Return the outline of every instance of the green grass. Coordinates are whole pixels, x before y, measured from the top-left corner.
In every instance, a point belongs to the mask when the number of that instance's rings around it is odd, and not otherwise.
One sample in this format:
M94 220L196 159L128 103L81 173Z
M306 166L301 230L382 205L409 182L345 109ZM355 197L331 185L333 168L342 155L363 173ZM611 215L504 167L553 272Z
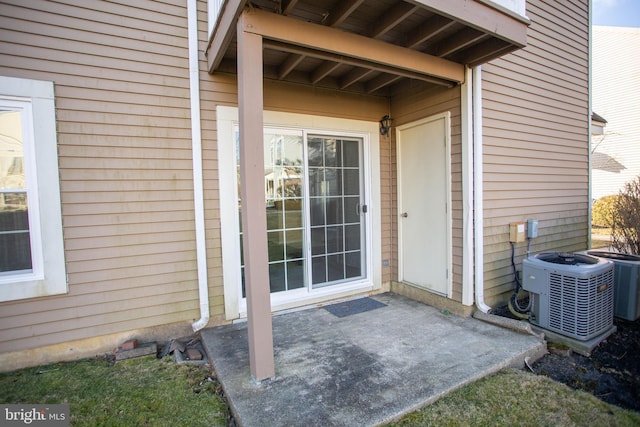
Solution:
M0 374L0 403L19 403L42 404L70 403L71 426L227 426L228 411L219 383L211 377L206 368L190 364L176 365L171 357L158 360L154 356L114 362L105 358L90 359L67 363L61 363Z
M159 361L151 356L114 363L106 358L90 359L75 362L61 363L0 374L0 403L70 403L71 426L227 426L228 410L221 394L220 386L204 367L185 364L177 366L169 356ZM554 426L640 426L640 414L607 404L584 392L574 390L549 378L522 371L508 369L463 387L418 411L409 414L391 426Z
M466 386L442 398L431 405L407 415L391 426L528 426L535 427L548 426L552 427L567 426L640 426L640 413L625 410L601 401L587 393L573 390L563 384L542 376L538 376L528 372L508 369Z

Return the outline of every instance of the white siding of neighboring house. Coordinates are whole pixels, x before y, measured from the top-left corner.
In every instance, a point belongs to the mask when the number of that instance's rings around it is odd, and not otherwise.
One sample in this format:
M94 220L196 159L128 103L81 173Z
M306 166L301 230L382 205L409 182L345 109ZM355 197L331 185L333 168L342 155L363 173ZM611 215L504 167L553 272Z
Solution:
M603 135L597 135L592 138L592 198L597 199L606 195L618 193L626 183L640 175L640 28L609 27L595 26L593 30L593 83L592 96L593 110L607 120Z

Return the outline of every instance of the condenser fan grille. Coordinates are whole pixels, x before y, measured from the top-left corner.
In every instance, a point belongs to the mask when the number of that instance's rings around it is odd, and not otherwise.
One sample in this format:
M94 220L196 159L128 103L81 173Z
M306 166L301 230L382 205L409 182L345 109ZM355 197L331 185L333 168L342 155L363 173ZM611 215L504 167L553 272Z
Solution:
M561 274L556 272L551 272L549 276L549 329L580 339L589 338L599 334L611 326L611 317L614 301L613 268L603 273L584 278Z

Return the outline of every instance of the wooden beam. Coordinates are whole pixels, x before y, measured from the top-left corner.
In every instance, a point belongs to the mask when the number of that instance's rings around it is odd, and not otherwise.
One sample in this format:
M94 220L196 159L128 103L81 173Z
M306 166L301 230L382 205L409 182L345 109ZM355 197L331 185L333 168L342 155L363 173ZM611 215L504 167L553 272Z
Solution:
M330 27L335 27L341 25L365 0L343 0L339 3L339 7L331 12L330 11L329 20L324 24ZM330 73L339 67L339 63L325 61L312 73L311 80L314 85L326 77Z
M305 57L305 56L297 54L291 54L280 66L278 72L278 78L281 80L291 73L295 68Z
M481 46L475 47L470 55L465 56L465 61L471 66L477 66L492 60L493 59L503 56L517 49L518 48L510 44L503 43L501 46L497 44L495 39L490 39Z
M227 49L235 33L235 26L237 21L248 0L227 0L226 4L223 9L213 33L209 41L209 44L205 52L207 59L209 73L213 73L217 68L222 60Z
M341 63L337 62L329 61L325 61L319 66L315 69L311 75L311 83L315 84L322 80L339 67L340 67Z
M352 14L365 0L342 0L339 2L340 6L335 10L330 12L329 19L326 25L330 27L334 27L338 26Z
M421 74L459 83L464 80L464 66L454 62L363 36L320 25L301 21L254 9L244 13L244 31L258 35L270 40L274 40L319 51L322 51L379 65L398 70L404 70L416 74Z
M468 27L440 44L437 50L434 54L440 57L444 57L453 53L461 50L489 36L484 33Z
M410 48L414 48L427 41L447 29L456 24L456 21L450 19L439 15L434 15L425 22L417 27L414 31L409 34L405 47Z
M531 23L526 17L522 17L515 13L509 13L497 8L493 8L487 3L474 0L462 0L458 1L444 0L409 0L412 2L423 6L433 12L472 27L521 47L526 46L527 38L527 26Z
M345 89L350 86L356 83L368 75L375 71L367 68L356 68L348 72L346 76L341 79L340 84L340 89Z
M402 78L402 76L385 74L376 77L367 82L365 86L367 93L371 94L372 93L384 87L389 85Z
M268 40L264 40L263 45L268 48L290 53L298 53L303 55L337 63L349 65L362 68L370 68L373 70L391 74L394 74L447 87L451 87L455 86L456 82L435 77L425 73L414 72L404 69L399 69L392 66L376 63L372 63L362 60L338 55L333 53L314 50L298 46Z
M385 34L407 18L409 16L419 9L418 5L401 2L393 5L389 10L385 11L377 21L378 23L370 33L369 36L373 38L378 38Z
M263 87L263 54L262 37L256 34L244 32L246 12L240 16L237 25L238 89L241 191L242 209L243 248L245 264L245 278L247 302L247 321L250 370L254 379L258 381L274 377L275 372L269 278L267 228L264 197L264 182Z
M287 15L291 12L298 2L298 0L284 0L282 3L281 8L281 12L283 15Z

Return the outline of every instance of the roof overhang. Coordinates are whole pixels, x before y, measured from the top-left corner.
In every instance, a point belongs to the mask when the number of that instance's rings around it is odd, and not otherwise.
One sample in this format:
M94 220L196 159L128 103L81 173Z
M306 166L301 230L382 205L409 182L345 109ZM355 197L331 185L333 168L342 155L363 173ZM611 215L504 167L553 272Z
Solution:
M604 129L607 123L607 121L601 116L594 112L592 112L591 119L591 132L592 136L599 135L604 135Z
M206 53L210 72L236 72L236 28L239 16L243 13L242 30L263 37L265 78L368 93L387 93L399 80L410 79L443 86L454 86L464 81L464 66L476 66L526 45L527 18L487 0L342 0L338 2L327 0L255 0L249 3L245 0L227 0L221 3Z

